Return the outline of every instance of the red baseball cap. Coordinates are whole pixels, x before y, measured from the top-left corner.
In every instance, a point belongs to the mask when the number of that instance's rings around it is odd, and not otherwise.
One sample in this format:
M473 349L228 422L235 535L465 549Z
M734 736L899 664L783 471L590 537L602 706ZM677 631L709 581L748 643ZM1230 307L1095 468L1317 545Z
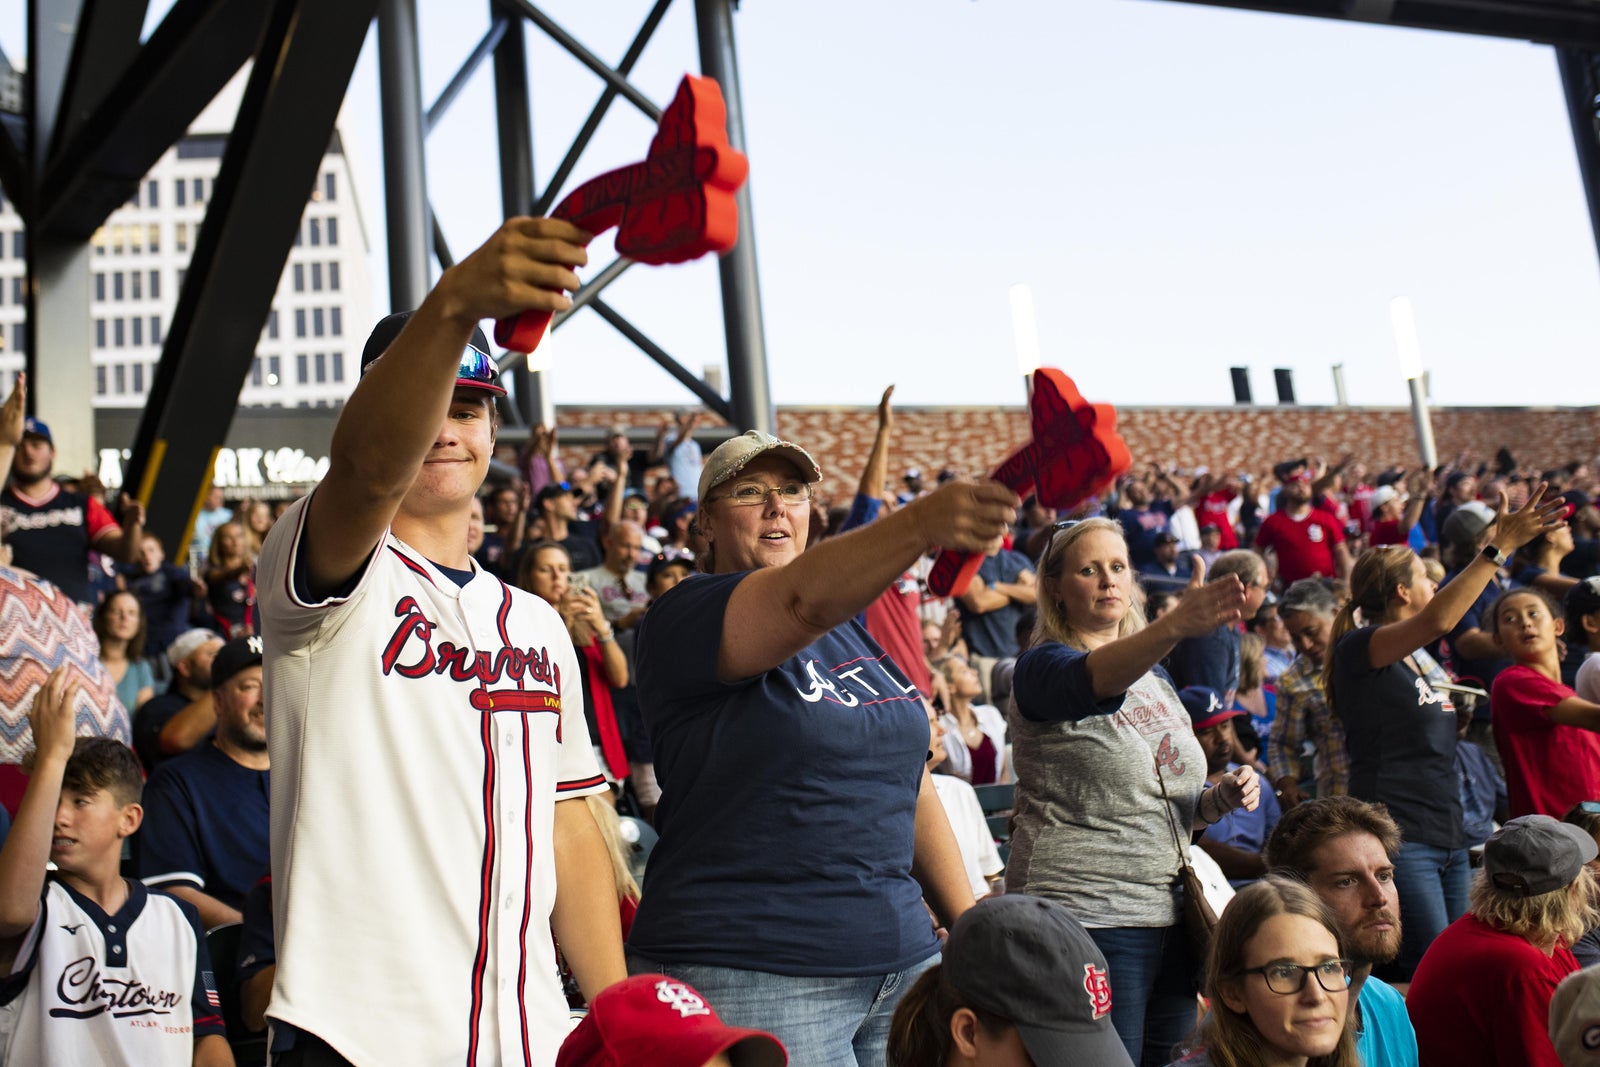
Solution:
M564 1041L557 1058L557 1067L700 1067L717 1054L726 1052L735 1067L785 1067L788 1057L782 1044L769 1033L725 1026L708 1003L691 986L662 974L637 975L609 987L592 1001L589 1013Z

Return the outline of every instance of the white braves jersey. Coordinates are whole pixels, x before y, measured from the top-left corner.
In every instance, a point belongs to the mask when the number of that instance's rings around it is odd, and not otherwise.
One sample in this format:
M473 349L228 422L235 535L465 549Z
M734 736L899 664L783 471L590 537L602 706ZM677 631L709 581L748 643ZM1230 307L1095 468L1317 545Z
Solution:
M316 1035L356 1065L552 1064L569 1025L548 924L554 901L553 811L557 800L606 790L588 739L578 663L565 627L555 609L473 565L473 578L462 587L389 533L346 595L308 603L294 585L296 556L302 549L308 497L293 504L267 537L257 566L272 777L270 811L277 968L268 1017Z
M201 1034L223 1033L214 983L199 948L202 936L197 921L174 899L130 880L128 902L110 917L99 906L53 878L46 882L38 916L21 945L10 976L0 983L0 1034L5 1035L5 1065L92 1064L101 1067L153 1067L192 1064L197 1027Z

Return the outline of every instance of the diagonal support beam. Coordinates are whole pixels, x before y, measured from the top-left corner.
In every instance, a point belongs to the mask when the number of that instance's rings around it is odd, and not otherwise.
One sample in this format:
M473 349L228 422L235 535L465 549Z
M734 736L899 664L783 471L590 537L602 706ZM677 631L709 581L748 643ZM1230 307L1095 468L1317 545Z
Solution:
M509 9L525 16L562 47L648 116L652 122L659 123L662 110L620 74L591 52L553 20L528 0L501 0Z
M735 422L731 404L702 380L691 373L620 314L596 296L591 302L590 307L673 377L697 396L706 406L731 424Z
M425 131L430 133L483 62L491 56L510 26L510 21L505 15L496 15L487 31L427 111L425 118Z
M545 190L529 213L537 217L547 215L583 153L586 149L618 94L618 90L608 83L597 102L557 168ZM657 0L629 47L617 69L618 73L626 77L633 69L673 0Z
M73 135L104 100L140 50L140 37L148 6L148 0L83 0L54 130L51 139L51 149L57 149Z
M340 105L377 5L377 0L276 0L268 5L260 45L217 179L134 443L128 478L148 508L149 527L168 544L183 544L211 477L213 457L226 438L271 302L331 138Z
M37 226L50 235L87 239L133 192L138 182L233 76L261 39L266 5L260 0L178 0L114 87L49 162L40 185Z
M1600 53L1557 48L1556 53L1592 230L1596 244L1600 249L1600 105L1596 102L1600 90Z
M571 295L571 307L553 315L549 329L553 332L558 329L577 312L597 299L601 293L636 261L626 257L619 257ZM526 363L528 353L508 352L499 364L503 372Z

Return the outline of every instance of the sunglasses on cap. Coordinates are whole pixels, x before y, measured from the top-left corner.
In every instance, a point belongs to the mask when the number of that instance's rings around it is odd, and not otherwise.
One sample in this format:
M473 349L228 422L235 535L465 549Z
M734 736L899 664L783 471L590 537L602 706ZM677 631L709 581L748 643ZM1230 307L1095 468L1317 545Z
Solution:
M459 366L456 385L485 389L500 395L505 395L506 391L498 382L499 369L495 360L488 354L469 343L464 350Z

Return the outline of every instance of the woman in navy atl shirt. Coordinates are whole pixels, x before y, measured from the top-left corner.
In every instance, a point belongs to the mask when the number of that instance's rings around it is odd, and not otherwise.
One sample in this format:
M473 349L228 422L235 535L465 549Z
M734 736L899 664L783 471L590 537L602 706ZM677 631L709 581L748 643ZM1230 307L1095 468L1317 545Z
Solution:
M799 447L753 430L718 447L699 479L699 522L710 549L698 560L705 573L683 581L652 605L637 635L637 688L663 794L656 815L659 836L628 945L632 973L665 972L696 987L730 1025L759 1027L778 1036L796 1064L883 1064L890 1021L901 993L937 958L939 946L923 898L947 925L974 902L959 851L924 767L929 732L923 699L854 618L931 546L979 552L999 539L1015 516L1016 496L995 482L954 481L875 523L806 550L812 485L822 477L812 457Z

